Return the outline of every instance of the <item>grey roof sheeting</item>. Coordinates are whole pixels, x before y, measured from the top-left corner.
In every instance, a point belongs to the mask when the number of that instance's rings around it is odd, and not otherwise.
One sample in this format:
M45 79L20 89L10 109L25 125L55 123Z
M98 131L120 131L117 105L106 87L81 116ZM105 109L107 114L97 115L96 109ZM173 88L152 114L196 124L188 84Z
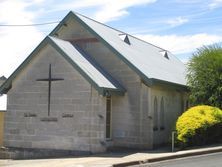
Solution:
M163 83L167 83L179 86L186 87L186 69L184 64L172 54L167 50L167 57L161 52L166 51L159 47L153 45L123 32L110 27L89 18L85 16L72 12L70 12L63 20L51 33L52 36L57 32L65 21L71 17L75 19L92 33L98 38L110 49L118 56L142 78L146 83L151 85L157 82ZM127 34L129 42L124 41L120 35Z
M104 95L111 94L124 95L125 89L111 78L109 78L103 74L106 73L100 69L99 69L92 65L92 62L91 62L84 57L83 54L78 51L70 42L59 39L52 37L47 36L23 62L0 87L0 94L4 94L8 92L14 79L29 63L33 58L45 45L49 44L53 47L83 76L99 93L100 94Z
M168 54L169 59L165 58L161 52L165 50L160 48L143 41L130 35L127 36L131 44L128 44L121 39L120 36L123 32L117 30L95 21L79 14L74 14L79 18L101 37L110 45L126 60L135 68L145 75L147 78L151 78L169 82L181 85L186 85L185 73L186 71L185 65L173 55L169 51Z
M63 51L72 61L77 66L92 80L99 86L97 87L112 89L117 89L119 88L109 81L97 68L96 68L73 46L70 42L62 40L57 38L52 37L48 37Z

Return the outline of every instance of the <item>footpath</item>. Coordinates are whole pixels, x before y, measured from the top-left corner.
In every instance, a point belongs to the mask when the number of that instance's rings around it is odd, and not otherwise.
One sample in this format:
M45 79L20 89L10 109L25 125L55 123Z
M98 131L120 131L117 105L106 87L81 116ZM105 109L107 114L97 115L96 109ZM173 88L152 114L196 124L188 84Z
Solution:
M171 152L165 148L160 149L152 151L148 151L133 153L126 152L124 153L116 152L112 152L103 154L99 154L85 157L72 157L66 158L48 159L26 160L0 160L0 167L36 167L123 167L133 165L141 164L149 162L155 162L165 160L190 156L199 155L218 152L222 152L222 145L211 145L213 146L209 146L200 148L194 148L187 150Z

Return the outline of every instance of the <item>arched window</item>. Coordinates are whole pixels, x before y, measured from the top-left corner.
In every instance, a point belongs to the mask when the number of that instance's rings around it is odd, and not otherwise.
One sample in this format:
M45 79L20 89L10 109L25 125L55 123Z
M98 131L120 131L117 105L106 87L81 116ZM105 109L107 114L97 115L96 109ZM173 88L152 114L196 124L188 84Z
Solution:
M186 102L185 111L188 110L189 106L189 101L187 99Z
M181 104L181 113L179 114L183 114L184 110L185 112L184 101L182 97Z
M164 124L165 126L164 119L165 119L164 116L164 99L162 96L161 100L160 113L160 129L163 130L164 130Z
M154 102L154 107L153 105L154 108L153 119L154 127L153 125L153 130L158 130L158 105L157 98L155 97Z

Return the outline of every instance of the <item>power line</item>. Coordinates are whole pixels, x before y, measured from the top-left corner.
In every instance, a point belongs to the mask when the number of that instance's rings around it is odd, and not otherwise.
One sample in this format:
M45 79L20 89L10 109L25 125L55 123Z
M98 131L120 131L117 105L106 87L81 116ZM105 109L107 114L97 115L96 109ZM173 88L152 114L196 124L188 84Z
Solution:
M56 22L49 22L43 23L29 24L0 24L0 27L21 27L36 26L40 26L53 24L60 23L59 21L54 21Z

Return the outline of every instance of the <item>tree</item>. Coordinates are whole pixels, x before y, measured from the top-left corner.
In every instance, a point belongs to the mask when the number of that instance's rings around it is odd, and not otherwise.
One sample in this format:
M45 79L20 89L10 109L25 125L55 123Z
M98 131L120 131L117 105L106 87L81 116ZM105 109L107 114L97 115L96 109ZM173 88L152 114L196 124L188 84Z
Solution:
M218 45L212 45L210 46L206 46L199 48L188 63L188 72L187 77L188 85L190 89L190 98L191 104L195 105L202 104L210 105L221 108L222 110L222 47Z

